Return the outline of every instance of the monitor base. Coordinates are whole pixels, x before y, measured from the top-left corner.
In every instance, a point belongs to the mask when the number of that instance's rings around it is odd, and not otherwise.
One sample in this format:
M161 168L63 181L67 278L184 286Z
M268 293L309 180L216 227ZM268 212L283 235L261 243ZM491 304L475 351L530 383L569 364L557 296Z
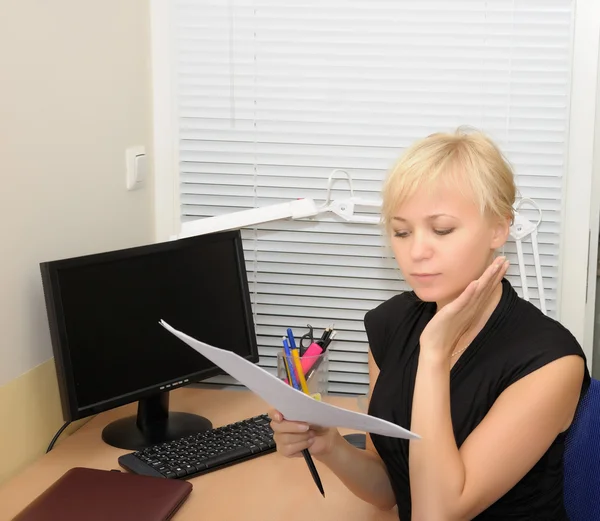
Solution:
M131 450L140 450L163 442L170 441L211 429L212 425L208 419L199 415L182 412L168 412L168 393L162 393L139 401L137 416L132 416L119 419L112 422L105 427L102 432L102 438L104 442L114 447Z

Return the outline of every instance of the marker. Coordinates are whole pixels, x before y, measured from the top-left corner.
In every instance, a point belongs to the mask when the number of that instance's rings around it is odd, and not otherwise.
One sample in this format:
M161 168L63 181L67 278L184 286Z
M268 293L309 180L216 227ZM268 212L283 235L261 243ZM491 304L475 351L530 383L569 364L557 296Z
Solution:
M300 358L301 365L302 371L306 379L308 379L309 373L312 374L312 369L318 367L318 365L322 359L319 355L323 354L323 350L321 346L314 342L308 348L305 352ZM289 383L289 373L288 378L285 383Z
M298 349L292 349L292 355L297 376L300 383L301 390L308 395L309 393L308 388L302 367L298 351Z

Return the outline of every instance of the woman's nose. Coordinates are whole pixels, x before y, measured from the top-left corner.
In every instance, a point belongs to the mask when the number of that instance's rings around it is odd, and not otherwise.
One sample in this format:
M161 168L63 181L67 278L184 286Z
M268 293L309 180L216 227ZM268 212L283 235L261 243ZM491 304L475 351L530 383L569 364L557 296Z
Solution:
M428 241L426 237L422 234L415 233L412 237L410 249L410 254L413 261L416 261L428 258L431 256L432 250L431 246Z

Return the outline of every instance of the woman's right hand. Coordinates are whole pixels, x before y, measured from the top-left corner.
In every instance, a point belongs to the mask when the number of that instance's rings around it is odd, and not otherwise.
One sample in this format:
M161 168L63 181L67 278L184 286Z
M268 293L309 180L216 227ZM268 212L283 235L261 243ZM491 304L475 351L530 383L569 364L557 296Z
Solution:
M330 453L333 449L336 439L340 436L338 430L334 428L315 427L303 422L289 421L284 419L282 414L276 410L269 410L269 417L272 419L270 425L274 433L274 439L279 453L287 457L297 457L301 455L302 450L309 449L310 453L315 456L324 456Z

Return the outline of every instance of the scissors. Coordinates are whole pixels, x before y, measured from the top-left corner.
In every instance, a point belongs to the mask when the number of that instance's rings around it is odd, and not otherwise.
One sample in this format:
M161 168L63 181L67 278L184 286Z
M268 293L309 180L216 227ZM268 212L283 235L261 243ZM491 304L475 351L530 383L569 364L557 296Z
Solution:
M310 324L306 324L309 330L310 331L301 336L299 344L300 348L300 356L302 356L314 341L313 328ZM308 346L305 346L304 343L305 340L308 341Z

